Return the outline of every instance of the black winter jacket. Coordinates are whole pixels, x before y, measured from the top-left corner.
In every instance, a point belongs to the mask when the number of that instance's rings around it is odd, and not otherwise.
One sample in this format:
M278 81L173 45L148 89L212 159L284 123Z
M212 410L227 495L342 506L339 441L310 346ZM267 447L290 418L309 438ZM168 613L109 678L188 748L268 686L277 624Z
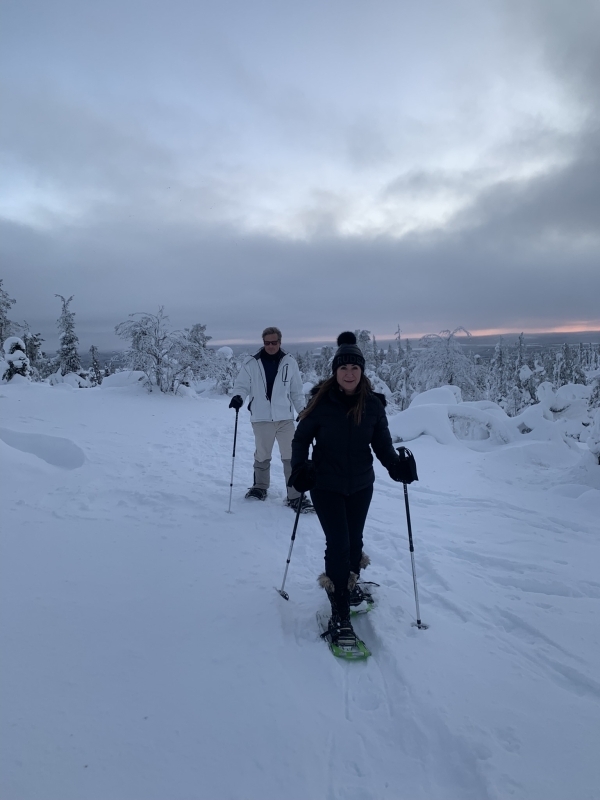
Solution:
M372 393L368 396L361 421L357 426L352 415L348 415L349 405L334 386L310 413L299 422L292 444L292 470L308 459L310 443L313 443L313 461L316 481L315 488L337 492L348 495L372 485L375 479L371 446L379 461L388 469L400 459L393 446L385 411L386 400L383 394ZM310 394L315 395L319 387L314 387Z

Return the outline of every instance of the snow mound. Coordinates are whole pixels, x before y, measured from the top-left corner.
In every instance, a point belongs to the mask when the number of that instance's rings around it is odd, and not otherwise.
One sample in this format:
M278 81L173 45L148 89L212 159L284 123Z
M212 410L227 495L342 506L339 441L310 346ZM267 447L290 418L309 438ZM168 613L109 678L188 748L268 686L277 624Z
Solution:
M146 377L145 373L141 371L124 371L115 373L104 378L101 385L101 389L112 388L118 388L135 385L139 382L143 381Z
M515 417L509 417L498 404L487 400L463 402L458 387L447 386L429 390L413 397L409 408L390 419L390 430L397 441L411 441L422 435L432 436L439 444L452 444L458 442L486 442L490 445L510 445L525 436L531 442L550 442L576 450L581 446L577 443L586 443L593 454L600 457L600 412L589 408L590 386L567 384L556 391L548 381L538 387L538 403L528 407ZM471 445L472 449L481 449L481 446Z
M72 372L65 375L61 375L60 371L58 371L48 377L47 382L52 386L69 386L73 388L90 388L92 384L86 379L77 374Z
M446 385L446 386L431 389L416 395L412 399L409 407L413 407L425 405L455 405L462 402L462 397L460 388L455 386Z
M85 461L85 454L74 442L65 438L42 434L26 433L0 428L0 439L9 446L20 451L32 454L52 465L65 469L75 469L81 467Z
M580 506L582 506L593 513L597 514L597 518L600 518L600 491L595 489L589 489L580 495L577 499Z
M460 398L460 388L447 386L429 390L414 397L409 408L389 420L389 427L395 441L411 441L422 435L432 436L439 444L455 444L459 441L486 441L493 445L503 445L514 441L519 435L506 414L495 403L461 403Z

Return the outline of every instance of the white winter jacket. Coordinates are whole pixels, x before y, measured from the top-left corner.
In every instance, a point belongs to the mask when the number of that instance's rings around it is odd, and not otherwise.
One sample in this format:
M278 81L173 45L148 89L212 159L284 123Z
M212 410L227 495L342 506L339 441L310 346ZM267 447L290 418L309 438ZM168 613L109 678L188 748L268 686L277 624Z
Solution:
M244 400L249 397L248 409L251 413L251 422L278 421L294 419L295 415L294 410L298 413L304 408L305 400L302 388L302 381L297 363L291 355L285 353L279 362L270 402L267 396L267 382L259 351L256 355L248 357L241 366L232 391L233 396L238 395Z

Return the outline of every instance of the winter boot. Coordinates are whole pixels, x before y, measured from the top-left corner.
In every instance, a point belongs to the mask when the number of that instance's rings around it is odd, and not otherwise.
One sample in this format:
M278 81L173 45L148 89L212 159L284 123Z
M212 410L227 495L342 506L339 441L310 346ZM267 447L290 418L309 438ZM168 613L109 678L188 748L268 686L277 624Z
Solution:
M356 572L351 571L348 579L349 601L350 606L353 611L367 603L372 603L373 598L363 590L359 584L360 570L366 568L370 563L370 558L366 553L362 552L361 558Z
M245 496L246 499L266 500L267 495L267 490L256 487L251 487L248 491Z
M355 610L360 607L365 603L372 599L370 596L368 597L359 585L355 584L349 594L349 603L351 610Z
M302 498L298 497L300 498L288 499L286 501L286 505L291 508L296 512L298 511L298 507L300 504L300 513L313 513L315 510L311 502L307 497Z
M326 589L331 606L332 613L328 625L328 633L332 642L337 644L351 646L356 644L357 638L351 624L350 616L349 593L347 589L337 590L329 577L324 572L319 578L319 582L322 587Z

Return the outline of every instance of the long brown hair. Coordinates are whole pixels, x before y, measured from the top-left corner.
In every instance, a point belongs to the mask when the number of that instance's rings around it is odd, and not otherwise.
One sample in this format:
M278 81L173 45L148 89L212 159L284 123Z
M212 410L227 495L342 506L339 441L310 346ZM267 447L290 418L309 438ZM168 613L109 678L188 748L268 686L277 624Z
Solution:
M361 372L361 378L355 393L357 397L357 402L351 406L348 411L348 415L353 417L355 424L360 424L365 408L367 398L373 391L372 383L362 370ZM328 392L333 388L337 388L342 391L337 382L335 374L321 383L316 394L312 397L307 406L299 415L300 419L304 419L309 414L310 414Z

